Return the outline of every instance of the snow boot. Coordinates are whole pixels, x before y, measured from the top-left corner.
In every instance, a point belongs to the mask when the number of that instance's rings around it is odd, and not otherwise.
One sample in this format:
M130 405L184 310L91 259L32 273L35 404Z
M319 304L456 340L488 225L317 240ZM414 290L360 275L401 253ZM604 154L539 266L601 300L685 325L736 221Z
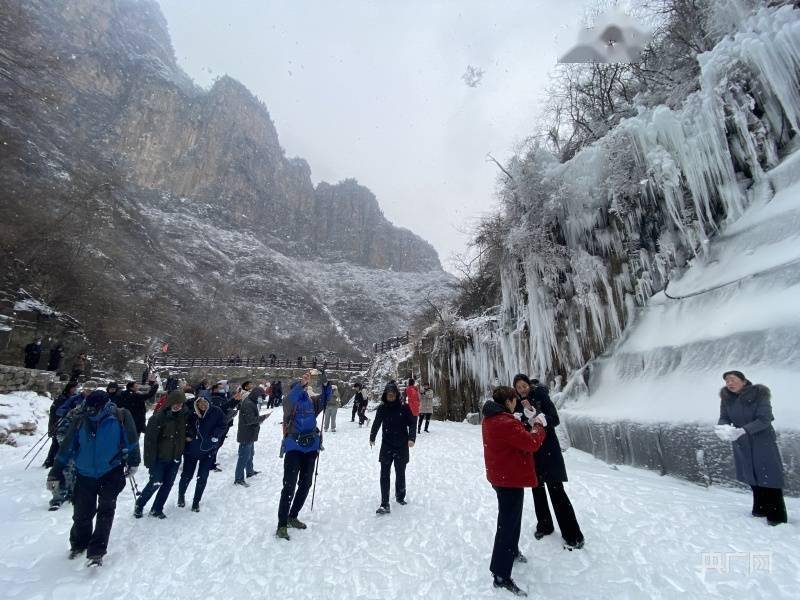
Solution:
M222 470L219 465L215 463L212 469L211 470L215 472L222 472Z
M143 516L143 509L137 502L135 505L133 516L138 519Z
M518 552L513 560L517 563L527 563L528 561L527 557L525 557L525 555L520 552Z
M88 556L86 566L89 567L99 567L103 565L103 556Z
M276 537L287 540L288 541L291 539L288 533L288 529L285 525L284 527L278 527L276 533Z
M295 517L289 517L287 522L289 527L297 529L306 529L307 525Z
M200 512L199 503L196 502L192 504L191 509L192 512L198 513Z
M408 504L408 502L404 499L398 499L395 501L399 504L404 506Z
M177 506L182 508L185 507L185 497L181 495L181 497L180 495L177 502Z
M255 470L251 473L246 475L246 478L254 477L258 475L259 475L260 471Z
M390 514L391 510L389 505L382 505L376 510L376 514L380 515L389 514Z
M493 586L496 588L505 589L509 591L515 595L521 597L527 597L527 593L519 588L511 578L506 579L495 575L494 577Z
M151 510L149 514L152 517L154 517L162 520L167 518L167 516L162 512L164 511L158 511L158 512Z
M68 556L69 560L73 560L85 552L85 549L71 549Z
M61 506L61 501L53 499L51 499L49 503L49 506L48 510L51 511L58 511Z
M564 546L567 550L571 551L575 549L580 549L584 547L584 539L582 538L574 542L565 542Z
M249 486L251 485L244 480L235 480L234 483L234 485L238 485L244 487L251 487Z
M554 531L555 530L551 530L546 532L545 531L541 531L537 529L535 532L534 536L536 540L540 540L544 537L548 535L551 535Z

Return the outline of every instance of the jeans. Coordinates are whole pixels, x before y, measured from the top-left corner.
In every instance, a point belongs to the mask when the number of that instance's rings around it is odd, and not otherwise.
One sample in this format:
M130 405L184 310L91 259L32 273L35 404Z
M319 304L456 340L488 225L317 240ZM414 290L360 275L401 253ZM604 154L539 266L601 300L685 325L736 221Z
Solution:
M397 501L404 501L406 494L406 487L405 474L406 466L405 459L399 456L395 456L390 460L385 462L381 462L380 480L381 494L381 506L389 506L390 476L392 464L394 464L395 472L395 496Z
M245 475L252 475L254 468L253 464L254 454L254 442L239 444L238 457L235 470L235 481L241 481L245 479Z
M289 516L296 519L305 502L312 484L318 452L305 453L298 451L290 451L284 455L284 467L283 486L280 500L278 518L278 526L283 527L287 526Z
M521 525L524 502L524 488L509 488L495 487L498 503L498 512L497 527L490 566L490 571L495 575L505 579L510 578L515 557L519 554L518 546L521 530Z
M197 468L197 479L194 491L193 505L199 505L201 499L206 485L209 473L213 466L213 452L203 453L200 457L184 455L183 463L183 467L179 483L179 497L184 497L190 482L194 475Z
M334 407L335 408L326 408L324 412L323 425L324 423L324 431L328 431L329 425L335 433L336 429L336 419L338 408Z
M89 557L105 556L115 513L117 497L126 486L123 466L118 466L99 478L91 478L77 474L73 500L73 525L70 532L70 545L73 550L86 550Z
M574 510L561 482L539 482L539 486L532 489L537 522L537 531L548 535L554 531L554 527L547 499L547 491L549 491L550 498L561 533L563 539L569 544L573 544L583 541L584 537L577 522Z
M163 508L170 493L181 463L180 459L169 461L159 461L149 469L150 478L137 501L137 506L143 509L156 491L157 493L151 511L155 513L163 512Z

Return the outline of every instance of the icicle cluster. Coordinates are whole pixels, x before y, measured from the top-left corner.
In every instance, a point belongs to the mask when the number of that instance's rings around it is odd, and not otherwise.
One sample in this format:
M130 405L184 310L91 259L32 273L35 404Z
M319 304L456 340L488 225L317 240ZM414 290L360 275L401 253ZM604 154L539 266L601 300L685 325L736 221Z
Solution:
M778 149L800 130L800 11L786 7L761 9L741 24L738 32L725 38L713 50L698 57L701 68L701 89L688 97L679 111L658 105L622 122L601 140L561 165L543 151L535 150L512 161L513 189L505 190L517 207L507 218L513 224L506 238L505 260L501 270L502 302L497 314L459 322L446 351L447 365L430 358L427 372L434 376L446 368L451 388L470 380L481 392L499 383L508 383L516 372L526 372L559 386L560 382L618 339L637 311L655 291L663 289L671 270L692 258L703 260L705 246L722 222L738 219L747 204L746 189L778 161Z

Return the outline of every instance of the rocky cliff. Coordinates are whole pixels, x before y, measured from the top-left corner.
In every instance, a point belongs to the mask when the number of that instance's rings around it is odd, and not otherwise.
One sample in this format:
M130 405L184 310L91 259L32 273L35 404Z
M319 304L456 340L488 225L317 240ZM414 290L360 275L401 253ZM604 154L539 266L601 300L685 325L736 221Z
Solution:
M289 353L314 348L352 354L376 339L393 335L420 311L423 296L446 294L451 278L443 272L434 248L417 236L386 221L373 193L353 181L313 186L307 162L286 157L266 106L240 83L224 76L207 91L196 86L177 66L164 19L156 3L148 0L35 1L2 5L0 14L0 233L6 290L25 285L54 306L80 318L93 341L147 337L171 339L188 351L257 351L273 344ZM372 297L402 286L408 300L397 313L384 314ZM349 284L348 297L330 299L330 292Z

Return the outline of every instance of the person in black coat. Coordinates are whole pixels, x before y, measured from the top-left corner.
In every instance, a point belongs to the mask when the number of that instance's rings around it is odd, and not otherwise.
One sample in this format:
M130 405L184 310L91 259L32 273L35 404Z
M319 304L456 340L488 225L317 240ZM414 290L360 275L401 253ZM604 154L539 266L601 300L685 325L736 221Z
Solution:
M24 350L24 362L25 368L32 369L36 369L40 360L42 352L42 339L38 337L35 341L27 345Z
M213 465L215 451L223 433L226 427L225 416L220 409L210 404L206 398L201 397L187 402L189 412L186 425L186 442L183 458L183 467L179 483L178 507L185 507L185 493L197 469L197 476L191 508L192 512L199 512L199 505L203 495L209 473Z
M525 374L519 374L514 377L513 386L520 400L517 411L523 413L523 422L528 421L524 413L525 408L545 415L547 423L545 441L535 455L535 465L537 473L538 486L532 489L537 522L535 536L537 540L554 533L554 526L547 499L548 491L562 536L566 545L570 550L584 547L584 538L575 515L574 509L562 484L568 480L565 464L555 428L560 422L556 408L549 396L549 389L536 381L532 382Z
M56 372L60 370L65 353L64 349L62 344L59 344L50 350L48 365L47 368L48 371Z
M139 383L132 381L127 383L126 388L118 397L116 401L117 406L128 410L133 417L136 428L139 435L143 434L146 429L146 424L147 402L153 400L158 389L158 384L153 380L149 381L150 387L147 392L139 392Z
M375 513L380 514L390 514L389 495L391 466L395 467L395 495L397 503L405 506L406 487L405 470L410 457L409 449L414 446L416 437L416 420L407 404L401 404L399 388L394 381L390 381L385 388L370 433L370 447L374 446L378 430L382 428L382 439L379 457L381 468L380 480L381 492L381 504Z

